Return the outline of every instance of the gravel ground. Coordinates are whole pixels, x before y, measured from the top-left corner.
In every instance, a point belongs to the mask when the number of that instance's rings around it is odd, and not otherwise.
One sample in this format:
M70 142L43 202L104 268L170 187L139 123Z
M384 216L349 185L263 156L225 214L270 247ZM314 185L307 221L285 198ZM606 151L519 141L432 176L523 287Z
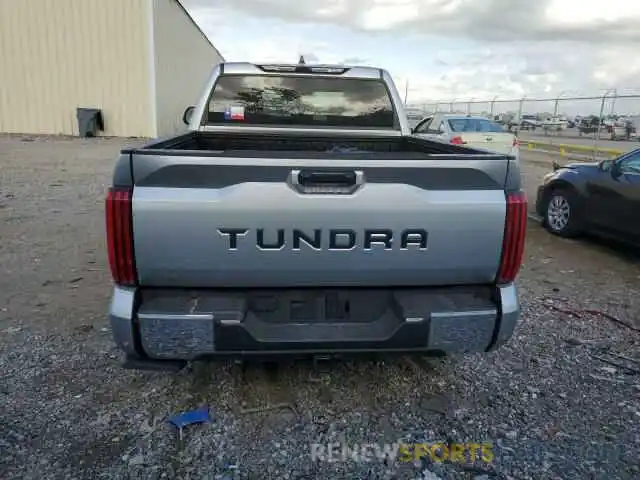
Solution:
M115 156L123 143L136 144L138 140L35 138L0 136L0 263L3 268L0 285L0 477L28 479L101 478L167 478L344 479L348 478L447 479L628 479L640 477L640 382L638 361L615 366L603 360L624 361L611 353L637 358L640 333L585 308L605 312L638 329L640 261L633 252L620 252L595 241L567 241L549 236L532 222L529 229L525 264L520 281L523 316L512 342L495 353L425 362L392 358L374 361L332 362L317 372L307 364L283 365L276 372L252 365L245 371L230 363L196 364L179 373L121 371L119 352L113 347L105 315L110 287L104 252L102 201ZM313 462L310 455L312 443L380 444L398 442L491 442L494 462L438 463L427 457L416 463L371 461ZM167 416L207 403L211 408L213 423L187 428L181 442L165 421ZM525 151L522 169L530 191L548 168L545 157Z

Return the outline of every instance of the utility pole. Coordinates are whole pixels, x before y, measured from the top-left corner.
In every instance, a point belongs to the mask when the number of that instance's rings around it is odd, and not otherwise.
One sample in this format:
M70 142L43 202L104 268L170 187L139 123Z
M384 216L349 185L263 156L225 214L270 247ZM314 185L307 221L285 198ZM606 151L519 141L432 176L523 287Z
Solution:
M557 117L559 112L559 101L561 97L565 92L563 91L561 92L560 92L555 100L554 107L554 117Z
M405 85L405 90L404 103L406 107L408 96L409 82L407 78Z
M615 111L615 105L617 97L617 88L614 88L613 90L613 94L611 104L611 108L610 115L613 116Z

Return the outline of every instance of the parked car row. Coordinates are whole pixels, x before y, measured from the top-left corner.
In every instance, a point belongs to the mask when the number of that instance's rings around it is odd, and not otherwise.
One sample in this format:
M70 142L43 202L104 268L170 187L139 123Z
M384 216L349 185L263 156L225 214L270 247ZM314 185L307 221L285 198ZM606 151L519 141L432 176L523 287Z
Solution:
M603 138L607 137L611 140L635 140L638 136L638 127L637 123L630 119L599 123L597 117L594 122L593 119L582 119L577 125L578 131L580 136L587 134L596 134L600 129L600 136Z

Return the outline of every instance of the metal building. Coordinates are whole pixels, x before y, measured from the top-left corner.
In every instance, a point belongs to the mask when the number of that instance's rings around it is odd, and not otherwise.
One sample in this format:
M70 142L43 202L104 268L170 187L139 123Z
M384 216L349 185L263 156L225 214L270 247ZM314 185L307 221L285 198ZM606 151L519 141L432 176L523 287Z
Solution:
M213 66L224 59L198 27L178 0L0 0L0 132L15 133L79 135L77 108L100 108L104 129L97 135L144 137L164 136L183 130L182 115L186 107L195 103Z

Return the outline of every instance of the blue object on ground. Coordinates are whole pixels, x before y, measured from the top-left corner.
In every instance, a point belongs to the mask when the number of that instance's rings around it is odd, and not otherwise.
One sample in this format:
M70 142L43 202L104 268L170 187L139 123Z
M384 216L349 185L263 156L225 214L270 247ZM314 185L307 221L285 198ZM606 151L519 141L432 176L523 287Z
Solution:
M209 413L209 407L206 405L196 410L186 412L170 417L167 421L172 424L177 428L181 430L183 428L188 425L195 424L207 423L211 421Z

